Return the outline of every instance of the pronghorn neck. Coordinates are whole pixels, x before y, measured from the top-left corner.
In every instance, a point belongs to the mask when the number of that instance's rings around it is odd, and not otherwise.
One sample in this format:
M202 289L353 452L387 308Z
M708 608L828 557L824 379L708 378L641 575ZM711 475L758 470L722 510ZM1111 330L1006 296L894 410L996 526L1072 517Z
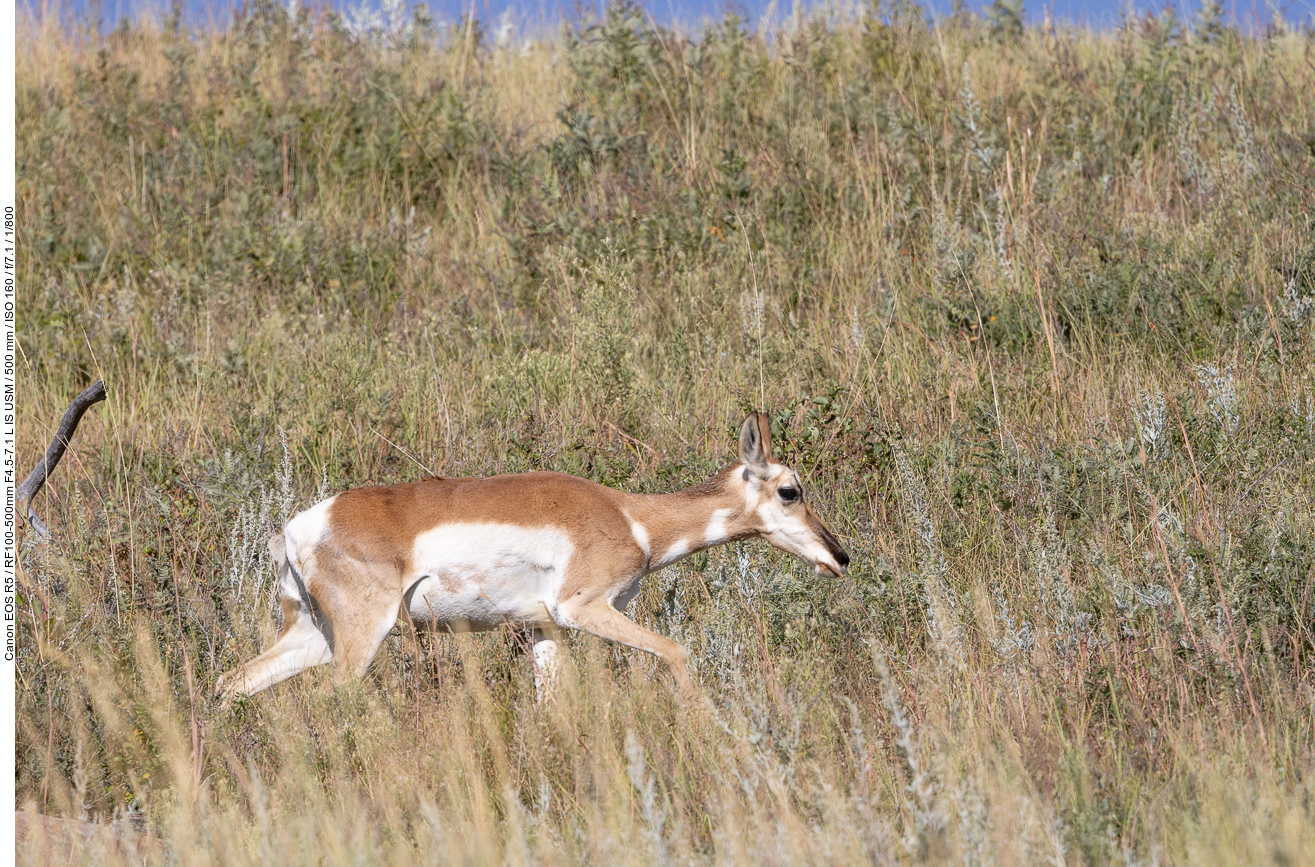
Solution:
M645 549L648 572L708 548L755 535L746 513L745 493L733 483L737 473L742 471L742 466L737 464L725 468L701 484L668 494L632 495L627 498L624 508L637 542Z

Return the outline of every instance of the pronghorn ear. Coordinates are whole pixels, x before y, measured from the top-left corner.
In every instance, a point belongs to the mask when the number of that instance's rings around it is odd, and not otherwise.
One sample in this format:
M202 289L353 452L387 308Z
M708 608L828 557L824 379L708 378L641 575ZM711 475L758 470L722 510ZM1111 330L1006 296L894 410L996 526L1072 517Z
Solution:
M749 470L760 476L765 474L770 463L771 447L770 422L765 415L754 412L746 419L739 434L739 451L741 460Z

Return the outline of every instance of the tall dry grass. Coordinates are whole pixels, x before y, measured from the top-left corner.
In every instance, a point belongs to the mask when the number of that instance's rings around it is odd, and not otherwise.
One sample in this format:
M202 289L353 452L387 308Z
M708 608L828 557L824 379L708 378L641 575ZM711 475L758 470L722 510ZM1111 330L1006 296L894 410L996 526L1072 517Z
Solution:
M94 863L500 863L1311 863L1315 845L1312 529L1315 77L1311 31L1283 24L1247 37L1212 16L1130 18L1113 33L1021 27L1005 6L927 23L915 5L880 5L857 16L824 9L757 32L730 16L692 37L660 29L625 3L535 43L411 18L364 32L332 17L258 3L226 32L191 32L169 17L103 35L26 16L18 69L21 456L35 462L69 396L97 376L110 388L37 505L57 539L23 541L17 761L20 808L144 835L123 846L100 833L20 846L20 861L42 864L57 844ZM576 635L560 701L537 705L522 635L392 636L366 680L341 685L315 670L225 711L211 697L215 676L269 643L277 624L264 538L316 497L361 484L551 467L644 492L691 484L733 457L733 430L749 407L769 407L778 446L855 558L848 577L828 581L758 544L713 551L650 578L632 614L685 644L710 707L683 709L651 658Z

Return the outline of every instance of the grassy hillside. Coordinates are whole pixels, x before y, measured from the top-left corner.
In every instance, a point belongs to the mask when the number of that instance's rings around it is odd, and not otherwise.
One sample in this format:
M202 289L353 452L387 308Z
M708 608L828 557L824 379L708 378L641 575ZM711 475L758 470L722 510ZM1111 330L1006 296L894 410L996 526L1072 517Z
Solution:
M104 37L21 18L17 93L21 464L34 465L69 398L96 377L110 388L37 504L56 541L23 540L17 760L20 805L55 816L122 822L153 835L145 857L188 864L577 863L1315 864L1315 224L1315 36L1278 26L1254 38L1202 19L1138 18L1109 33L1021 27L1006 8L927 23L915 5L883 5L860 18L819 13L763 35L731 17L693 36L664 31L621 0L601 20L576 22L549 39L500 47L476 25L438 30L422 16L356 35L334 18L258 1L225 33L188 33L174 21L121 27ZM264 647L279 625L265 540L294 512L328 493L372 483L553 468L635 491L674 490L733 460L735 428L757 406L770 409L779 452L805 475L815 507L854 556L849 576L826 580L760 542L719 549L649 578L632 616L683 643L711 707L686 709L651 657L575 635L562 700L538 706L522 635L390 636L367 680L339 685L321 668L225 710L211 696L216 676Z

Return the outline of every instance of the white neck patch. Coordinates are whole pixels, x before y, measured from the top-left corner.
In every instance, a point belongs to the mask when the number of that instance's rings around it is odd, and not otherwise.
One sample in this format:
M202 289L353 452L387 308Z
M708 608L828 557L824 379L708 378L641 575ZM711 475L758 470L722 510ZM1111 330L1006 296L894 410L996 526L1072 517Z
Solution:
M725 541L728 537L726 522L727 518L733 513L733 509L726 508L715 510L704 534L705 545L713 545Z
M632 535L644 554L646 562L650 558L651 552L651 548L650 539L646 529L643 525L629 517L628 513L626 516L629 522Z
M687 555L690 551L688 540L682 538L673 543L662 556L656 566L665 566Z

